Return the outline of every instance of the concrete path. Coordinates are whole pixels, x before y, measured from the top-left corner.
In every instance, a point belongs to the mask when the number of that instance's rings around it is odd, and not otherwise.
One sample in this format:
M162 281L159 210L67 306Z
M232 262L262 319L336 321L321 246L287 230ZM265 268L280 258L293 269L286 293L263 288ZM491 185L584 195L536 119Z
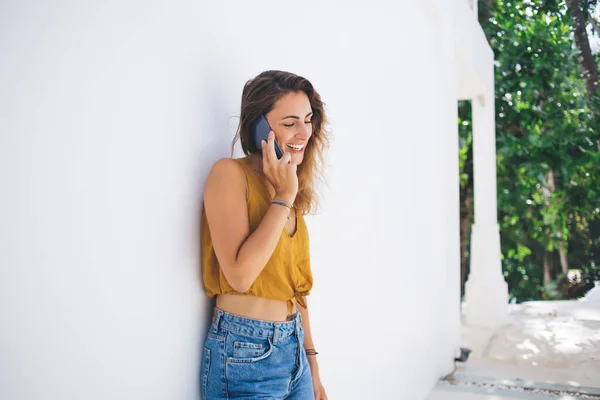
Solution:
M497 400L524 399L537 400L558 399L562 400L579 399L600 399L600 305L583 301L539 301L510 306L510 319L507 325L495 330L488 330L462 325L462 345L474 350L467 363L457 363L457 368L449 379L440 381L427 400Z

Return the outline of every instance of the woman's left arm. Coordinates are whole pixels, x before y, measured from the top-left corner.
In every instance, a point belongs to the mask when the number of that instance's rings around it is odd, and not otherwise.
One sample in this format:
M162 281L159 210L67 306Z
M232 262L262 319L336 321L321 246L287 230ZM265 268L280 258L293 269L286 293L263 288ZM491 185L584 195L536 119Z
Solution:
M306 355L310 366L312 377L315 396L315 400L326 400L328 399L320 379L318 363L316 355ZM309 314L308 316L308 309L296 304L302 318L302 325L304 332L304 348L307 349L316 349L315 348L310 328ZM307 305L307 298L304 297L305 301Z

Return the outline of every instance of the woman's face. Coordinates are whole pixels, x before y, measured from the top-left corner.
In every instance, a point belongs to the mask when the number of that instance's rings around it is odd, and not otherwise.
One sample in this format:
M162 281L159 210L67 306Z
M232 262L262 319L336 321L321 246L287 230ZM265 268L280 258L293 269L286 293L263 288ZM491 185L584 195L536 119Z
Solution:
M307 144L311 137L312 133L312 126L311 121L312 115L312 109L307 95L302 91L287 94L278 100L271 111L265 115L268 122L275 134L276 139L284 153L289 152L292 157L292 162L298 165L302 162Z

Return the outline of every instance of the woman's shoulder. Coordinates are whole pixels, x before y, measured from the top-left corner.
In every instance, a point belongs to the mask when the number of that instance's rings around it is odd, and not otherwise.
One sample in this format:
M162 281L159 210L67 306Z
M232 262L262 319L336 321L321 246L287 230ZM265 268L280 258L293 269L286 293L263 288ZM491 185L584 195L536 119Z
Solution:
M243 159L239 158L223 157L225 158L221 158L214 162L211 168L211 171L216 170L220 171L225 170L230 170L239 169L241 164L243 164Z
M206 181L205 192L215 190L221 193L224 188L230 188L238 186L245 186L246 178L246 173L243 166L243 162L241 159L225 158L221 158L214 163L211 168Z
M222 158L216 161L215 161L210 170L209 174L209 178L212 176L217 176L220 178L228 178L243 177L245 173L244 168L246 163L240 158Z

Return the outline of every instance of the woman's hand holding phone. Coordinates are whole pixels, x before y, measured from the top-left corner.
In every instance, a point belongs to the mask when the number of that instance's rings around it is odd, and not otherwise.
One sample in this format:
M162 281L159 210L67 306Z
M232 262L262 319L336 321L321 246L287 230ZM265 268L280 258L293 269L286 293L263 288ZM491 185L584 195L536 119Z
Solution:
M275 189L275 199L284 200L293 203L297 194L298 188L297 165L291 161L291 153L285 152L282 158L278 159L274 148L275 136L272 130L268 136L268 142L261 141L262 151L263 171L268 180Z

